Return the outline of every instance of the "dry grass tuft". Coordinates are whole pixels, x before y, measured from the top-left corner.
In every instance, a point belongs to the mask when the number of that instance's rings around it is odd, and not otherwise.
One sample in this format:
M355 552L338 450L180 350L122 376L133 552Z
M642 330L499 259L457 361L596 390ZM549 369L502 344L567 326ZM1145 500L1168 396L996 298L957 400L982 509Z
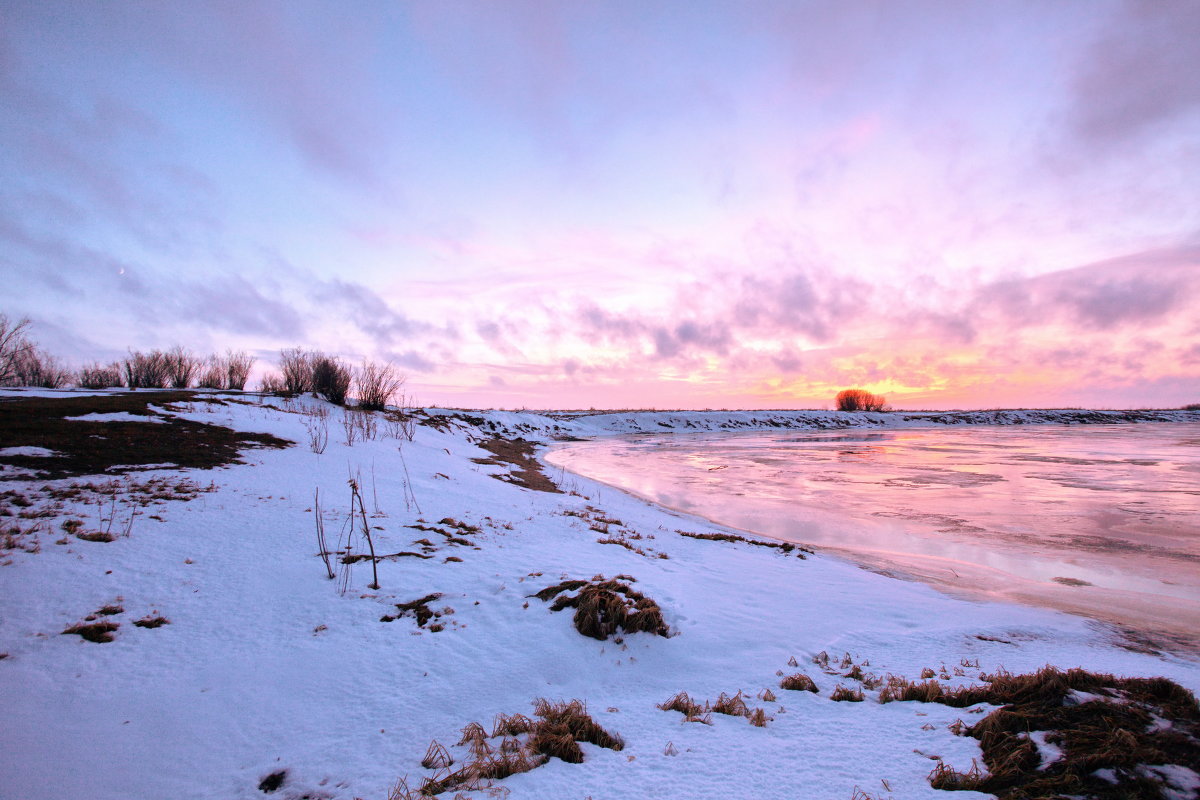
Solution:
M535 721L520 713L510 715L499 713L494 720L491 737L501 736L512 737L532 732L535 727Z
M574 626L583 635L603 641L621 631L626 633L645 632L667 637L671 634L662 616L661 608L654 601L638 592L626 583L615 579L609 581L602 576L596 576L590 581L569 580L546 588L530 596L546 601L558 595L551 607L552 612L575 607ZM570 595L565 593L576 590L578 594Z
M660 710L669 711L677 711L683 714L690 721L694 721L710 710L707 703L703 706L696 702L685 692L680 692L657 706Z
M469 744L473 742L486 740L488 737L487 731L478 722L472 722L461 729L461 737L457 744L459 746Z
M861 690L848 688L840 684L838 684L830 695L830 699L836 701L861 702L865 699Z
M978 763L973 760L971 769L966 772L960 772L939 761L928 777L932 788L951 791L958 790L977 790L984 785L984 777L979 768Z
M767 716L762 708L757 708L748 715L749 723L757 727L765 727L768 722L773 720L773 718Z
M421 762L422 766L427 769L442 769L450 767L454 762L453 758L445 747L434 739L430 744L424 757Z
M138 627L150 629L154 629L165 625L170 624L170 620L160 615L147 616L137 620L133 624Z
M585 756L580 744L584 742L619 751L625 746L621 738L604 729L588 714L585 704L578 700L554 702L539 698L534 703L536 721L521 714L497 714L491 737L480 724L473 722L464 727L457 746L467 746L472 758L456 770L449 770L454 761L447 749L435 741L431 743L421 765L437 772L423 779L420 789L415 793L409 789L407 778L399 780L389 796L389 800L414 800L453 790L469 792L488 789L492 782L537 768L553 757L569 763L581 763ZM490 746L487 739L501 737L498 747Z
M618 736L612 735L590 717L584 704L579 700L551 702L541 698L534 702L535 713L547 726L564 725L576 740L586 742L617 751L624 749L624 743Z
M818 688L813 680L803 673L799 673L784 677L780 684L781 688L786 690L801 691L808 691L814 693L818 693Z
M733 716L749 716L749 711L745 703L741 692L739 690L735 695L731 696L725 693L721 693L718 698L712 705L711 709L714 713L718 713Z
M114 641L113 633L120 627L119 623L108 621L82 623L69 627L62 632L63 635L72 634L81 636L85 640L97 643L105 643Z

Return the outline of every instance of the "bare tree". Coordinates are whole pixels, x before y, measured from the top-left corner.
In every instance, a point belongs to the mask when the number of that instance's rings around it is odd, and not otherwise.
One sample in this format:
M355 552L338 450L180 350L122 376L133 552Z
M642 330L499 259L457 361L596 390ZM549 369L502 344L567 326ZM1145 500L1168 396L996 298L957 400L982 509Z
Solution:
M0 385L6 385L14 378L19 359L35 346L28 336L28 329L32 322L27 318L22 318L18 320L11 320L6 314L0 313Z

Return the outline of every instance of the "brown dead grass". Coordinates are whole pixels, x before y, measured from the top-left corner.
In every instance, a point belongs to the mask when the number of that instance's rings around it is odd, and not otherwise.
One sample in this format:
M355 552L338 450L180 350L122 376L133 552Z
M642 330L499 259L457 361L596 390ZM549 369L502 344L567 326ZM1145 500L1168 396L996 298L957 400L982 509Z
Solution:
M799 673L783 677L779 687L786 690L799 691L806 691L814 693L818 693L818 688L813 680L803 673Z
M109 621L97 621L80 623L69 627L62 631L63 635L73 634L78 635L85 640L96 643L106 643L114 641L114 632L120 628L120 623Z
M670 637L670 631L663 618L661 609L656 602L635 590L627 583L615 579L609 580L597 575L592 581L566 581L546 588L530 596L546 601L556 596L550 611L559 611L565 608L575 608L573 622L577 631L583 635L602 641L620 633L648 632L665 637ZM578 590L573 596L566 593Z
M783 553L790 553L795 552L797 556L802 559L806 558L806 554L813 554L812 549L790 543L758 540L733 534L713 533L698 533L676 530L679 535L689 538L713 541L731 542L742 543L754 546L776 549Z
M379 620L385 622L391 622L411 614L416 619L418 627L424 628L430 620L440 619L441 613L430 608L429 604L436 601L442 597L442 593L432 593L425 596L409 602L395 604L398 612L394 615L385 615ZM436 630L441 631L440 626Z
M26 445L48 448L59 454L52 457L0 456L0 463L37 471L41 478L56 479L99 474L117 474L169 463L179 469L208 469L240 462L240 451L250 448L286 448L294 443L267 434L238 432L222 426L204 424L162 414L148 406L179 402L224 402L218 399L184 391L126 392L100 396L13 399L0 402L0 449ZM85 421L67 419L94 413L122 413L156 419L160 423Z
M979 740L987 770L962 773L940 764L929 777L935 788L976 790L995 794L1002 800L1073 795L1106 800L1162 797L1163 780L1140 768L1145 765L1181 765L1194 767L1200 763L1200 706L1190 692L1166 678L1122 678L1076 669L1064 671L1048 666L1033 674L1013 675L1002 672L988 676L988 684L957 689L933 688L933 681L899 687L900 699L914 699L960 707L985 703L1002 706L966 730L964 734ZM1047 731L1047 740L1062 749L1064 756L1042 768L1039 752L1027 735L1031 731ZM1113 782L1095 775L1100 769L1110 773Z
M390 800L411 800L438 795L451 790L462 792L487 789L495 781L534 769L554 758L570 763L581 763L585 757L581 742L617 751L624 749L624 741L598 724L587 711L586 705L581 700L553 701L540 698L534 701L534 719L520 714L497 714L491 737L482 725L473 722L464 727L457 746L467 746L471 757L456 770L449 769L455 762L447 749L435 741L431 743L422 762L424 768L436 770L435 775L424 778L419 789L414 791L409 788L407 778L400 780L389 795ZM497 746L489 744L488 739L501 738Z

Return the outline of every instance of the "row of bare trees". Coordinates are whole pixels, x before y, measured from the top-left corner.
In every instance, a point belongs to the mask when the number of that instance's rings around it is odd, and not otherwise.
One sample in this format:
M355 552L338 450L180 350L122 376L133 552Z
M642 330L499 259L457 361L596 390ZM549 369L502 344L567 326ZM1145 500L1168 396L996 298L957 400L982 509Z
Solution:
M297 347L280 351L280 375L264 378L263 391L277 391L290 394L312 393L338 405L344 405L353 385L358 408L365 410L382 410L389 404L404 404L402 390L406 379L390 364L382 364L365 360L356 368L336 356Z
M45 388L57 388L71 384L90 389L121 387L138 388L207 388L244 390L255 359L244 351L229 350L223 355L198 356L180 345L167 350L131 351L126 358L105 364L96 362L88 363L75 373L67 369L59 360L42 349L29 335L31 323L27 318L15 320L0 312L0 386L27 386Z

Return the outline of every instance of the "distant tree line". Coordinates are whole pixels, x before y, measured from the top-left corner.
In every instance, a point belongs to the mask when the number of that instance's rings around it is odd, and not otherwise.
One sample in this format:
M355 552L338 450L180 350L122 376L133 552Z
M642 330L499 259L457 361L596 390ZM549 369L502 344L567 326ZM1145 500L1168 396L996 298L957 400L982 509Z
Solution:
M27 317L15 320L0 312L0 387L62 388L73 385L85 389L129 388L172 389L200 388L244 391L256 358L243 351L227 350L224 354L198 355L179 345L166 350L130 351L126 358L105 364L94 361L73 372L30 337L31 322ZM338 405L345 405L352 386L356 392L357 406L365 410L381 410L394 401L403 399L402 390L406 378L391 365L364 360L358 368L345 363L340 357L296 347L280 351L280 373L269 373L262 378L261 391L295 395L310 392Z

